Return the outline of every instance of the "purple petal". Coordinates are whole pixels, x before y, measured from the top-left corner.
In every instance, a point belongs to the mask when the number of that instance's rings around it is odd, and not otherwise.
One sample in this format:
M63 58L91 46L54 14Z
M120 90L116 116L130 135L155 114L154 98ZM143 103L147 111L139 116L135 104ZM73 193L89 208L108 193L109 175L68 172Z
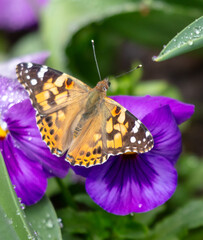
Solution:
M49 0L34 0L30 1L24 0L14 0L16 1L10 0L0 0L0 28L5 30L12 31L21 30L21 29L30 27L34 25L38 22L38 17L40 10L48 1Z
M180 155L182 148L181 137L181 133L170 109L167 105L166 106L158 108L154 110L142 119L143 123L147 126L150 131L151 132L154 139L154 148L149 152L154 154L155 155L161 155L165 158L167 158L173 165L177 161Z
M94 167L90 173L86 181L86 189L91 198L99 205L108 212L120 215L125 215L134 212L143 212L148 211L166 202L172 195L176 189L177 181L177 174L175 169L171 163L168 160L161 156L157 156L152 154L132 155L120 155L114 158L112 158L103 165Z
M0 91L1 95L0 102L0 113L2 114L15 104L20 102L28 98L29 98L28 94L25 90L17 81L18 80L11 79L5 78L7 77L1 77L0 75Z
M59 177L63 177L66 175L69 168L69 164L65 161L65 157L58 157L52 154L49 149L46 145L42 140L39 130L36 124L35 111L32 106L29 99L15 105L8 110L4 115L4 121L7 123L10 133L15 140L19 148L30 161L37 162L41 164L51 176L55 175Z
M45 51L41 52L40 52L27 55L17 57L10 60L6 62L0 63L0 75L6 77L14 79L16 79L16 65L22 62L32 62L40 64L44 64L44 63L49 56L50 55L49 52Z
M111 98L118 102L122 105L127 109L139 119L142 120L142 118L155 109L165 105L169 105L174 116L176 120L177 124L180 124L187 120L191 117L194 112L194 105L184 103L177 100L166 97L160 96L150 96L148 95L144 97L124 96L112 96Z
M11 135L8 135L6 139L0 142L0 149L6 164L8 171L12 184L16 186L15 191L16 189L17 196L22 199L22 203L28 205L33 204L40 200L44 194L46 190L47 185L47 181L41 165L28 159L20 149L16 148L16 143L14 139L12 139Z

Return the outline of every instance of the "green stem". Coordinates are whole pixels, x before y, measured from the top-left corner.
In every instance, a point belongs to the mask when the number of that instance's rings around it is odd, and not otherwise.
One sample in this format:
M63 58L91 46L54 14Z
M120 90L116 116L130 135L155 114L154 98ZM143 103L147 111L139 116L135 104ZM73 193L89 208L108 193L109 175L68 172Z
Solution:
M64 199L67 204L68 205L75 209L77 209L77 206L72 196L72 195L69 190L67 186L64 185L63 181L59 178L55 178L57 183L60 188Z

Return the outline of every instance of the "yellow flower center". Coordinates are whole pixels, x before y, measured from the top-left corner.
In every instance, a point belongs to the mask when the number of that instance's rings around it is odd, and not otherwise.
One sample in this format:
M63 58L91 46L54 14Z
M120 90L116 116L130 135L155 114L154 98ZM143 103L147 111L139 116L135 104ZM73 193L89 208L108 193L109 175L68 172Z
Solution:
M6 137L9 131L10 130L5 129L7 130L2 129L1 125L0 127L0 140L4 140Z

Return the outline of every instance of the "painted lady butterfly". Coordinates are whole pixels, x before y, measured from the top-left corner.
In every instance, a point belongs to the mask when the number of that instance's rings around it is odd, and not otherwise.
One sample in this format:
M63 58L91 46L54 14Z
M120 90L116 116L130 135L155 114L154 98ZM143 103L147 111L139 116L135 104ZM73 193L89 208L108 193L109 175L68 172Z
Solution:
M37 123L43 139L54 155L61 156L67 152L66 159L71 165L81 165L87 167L104 163L111 155L115 155L127 153L142 153L147 152L154 146L153 137L146 127L131 113L118 103L106 96L106 92L109 87L109 81L106 79L99 81L95 88L91 88L79 80L69 75L45 66L32 63L21 63L17 65L16 70L19 82L23 85L28 92L33 105L37 112L36 115Z

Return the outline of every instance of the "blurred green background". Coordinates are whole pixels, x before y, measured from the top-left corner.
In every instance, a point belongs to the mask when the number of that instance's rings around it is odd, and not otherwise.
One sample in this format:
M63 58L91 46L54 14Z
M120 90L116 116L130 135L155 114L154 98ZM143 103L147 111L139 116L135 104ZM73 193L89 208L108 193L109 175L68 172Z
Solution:
M196 105L196 111L192 119L181 127L183 135L183 153L177 164L179 179L178 187L172 198L165 204L147 213L124 216L117 216L107 213L95 204L85 192L84 180L71 173L63 180L55 179L50 179L47 194L55 208L61 228L63 239L76 240L128 239L199 240L203 240L203 150L202 146L203 128L203 82L203 52L201 48L162 62L153 62L152 58L158 55L167 43L179 32L202 15L203 11L203 0L197 0L81 0L50 0L39 13L37 26L17 31L0 30L0 60L4 61L13 57L45 50L51 53L46 65L70 74L92 86L96 84L99 79L93 55L91 40L94 39L97 57L102 77L109 77L112 83L109 95L121 94L132 95L162 95L178 99ZM116 78L116 76L129 71L139 64L143 64L143 68Z

